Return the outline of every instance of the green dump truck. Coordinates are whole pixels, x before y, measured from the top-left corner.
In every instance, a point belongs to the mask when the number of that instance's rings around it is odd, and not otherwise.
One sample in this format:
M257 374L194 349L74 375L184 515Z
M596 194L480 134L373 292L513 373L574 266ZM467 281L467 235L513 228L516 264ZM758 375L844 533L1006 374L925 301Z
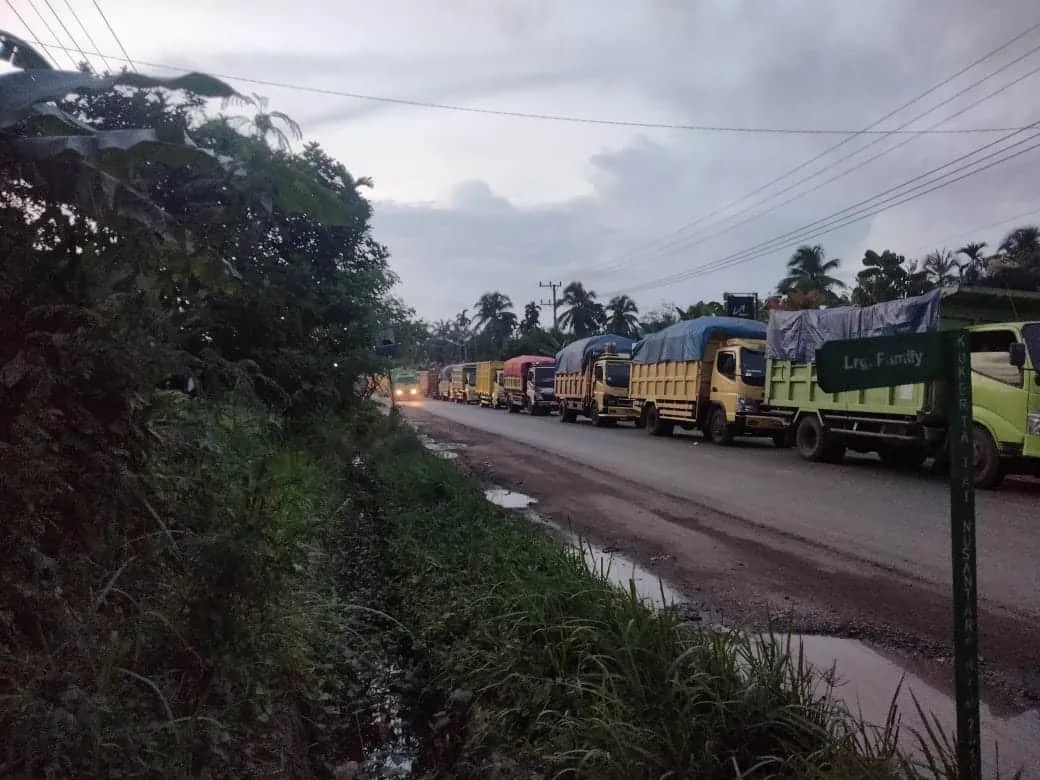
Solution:
M782 420L798 453L808 461L839 462L847 452L877 453L884 463L901 468L918 468L931 457L941 466L945 463L949 396L944 381L825 394L818 386L814 361L815 351L827 341L938 330L943 293L934 291L925 295L871 306L772 313L767 333L766 393L760 413ZM995 488L1008 473L1040 473L1040 322L1007 322L969 325L973 379L973 417L977 487Z

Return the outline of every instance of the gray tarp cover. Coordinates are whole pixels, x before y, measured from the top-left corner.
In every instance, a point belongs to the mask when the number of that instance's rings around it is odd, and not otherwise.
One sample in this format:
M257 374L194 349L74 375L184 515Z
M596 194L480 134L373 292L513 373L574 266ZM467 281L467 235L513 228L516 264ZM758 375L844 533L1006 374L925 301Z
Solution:
M452 371L455 366L453 365L448 365L439 370L439 380L450 380Z
M564 347L556 355L556 374L577 373L583 370L593 358L602 353L608 344L614 343L618 352L630 352L633 343L631 339L620 335L608 333L579 340Z
M633 363L689 362L703 359L707 346L713 337L732 338L766 339L766 327L764 323L743 318L720 316L707 316L679 322L655 333L650 334L635 344L632 353Z
M814 363L816 351L827 341L927 332L936 329L939 315L941 291L935 290L923 295L900 300L881 303L866 307L844 307L796 311L771 311L767 335L768 357L802 363Z

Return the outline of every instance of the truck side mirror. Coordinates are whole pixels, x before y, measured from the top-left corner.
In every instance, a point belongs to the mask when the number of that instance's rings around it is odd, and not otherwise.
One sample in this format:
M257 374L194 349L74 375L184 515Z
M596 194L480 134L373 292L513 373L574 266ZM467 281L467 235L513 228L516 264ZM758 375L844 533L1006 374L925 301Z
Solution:
M1026 349L1025 344L1016 342L1009 346L1009 361L1010 365L1020 368L1025 367L1026 357Z

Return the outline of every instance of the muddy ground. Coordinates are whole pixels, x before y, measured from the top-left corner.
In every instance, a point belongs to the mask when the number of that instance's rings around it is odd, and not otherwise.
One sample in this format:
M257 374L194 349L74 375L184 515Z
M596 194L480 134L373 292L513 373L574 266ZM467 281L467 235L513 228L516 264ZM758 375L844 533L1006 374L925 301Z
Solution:
M533 496L539 512L609 550L615 550L649 568L685 594L705 621L765 629L771 617L799 634L824 634L867 641L940 689L952 689L952 597L947 589L871 562L859 559L662 492L539 449L417 409L408 409L406 416L437 441L455 444L460 464L482 480ZM1040 631L1031 616L985 603L980 605L981 671L985 696L995 708L1020 709L1040 702Z

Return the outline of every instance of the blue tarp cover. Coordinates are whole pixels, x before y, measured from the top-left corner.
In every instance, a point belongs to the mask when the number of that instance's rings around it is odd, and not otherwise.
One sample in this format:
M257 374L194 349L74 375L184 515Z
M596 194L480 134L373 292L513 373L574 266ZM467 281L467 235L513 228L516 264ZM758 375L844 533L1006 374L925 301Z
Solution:
M928 332L937 329L940 305L941 290L934 290L924 295L862 307L844 307L795 311L771 311L767 335L768 357L800 363L814 363L816 351L828 341Z
M602 353L608 344L614 343L618 352L629 352L632 347L633 341L627 337L609 333L578 340L562 348L555 356L557 374L576 373L583 371L590 361Z
M766 339L766 327L764 323L743 318L720 316L706 316L678 322L660 331L650 334L635 344L632 354L633 363L689 362L701 360L709 343L714 337L731 338Z

